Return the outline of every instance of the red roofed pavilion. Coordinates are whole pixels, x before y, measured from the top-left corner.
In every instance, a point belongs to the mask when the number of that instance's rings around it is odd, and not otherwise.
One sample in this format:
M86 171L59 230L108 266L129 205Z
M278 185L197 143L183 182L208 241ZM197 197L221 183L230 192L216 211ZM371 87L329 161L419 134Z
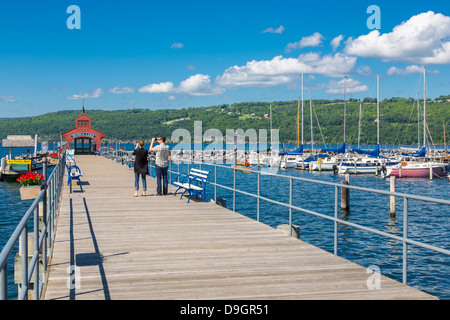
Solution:
M71 144L71 141L74 140L74 144L75 154L93 154L100 149L101 145L101 141L106 135L96 130L91 128L91 118L85 114L84 108L83 106L83 111L75 120L75 128L62 134L62 137L66 140L68 148Z

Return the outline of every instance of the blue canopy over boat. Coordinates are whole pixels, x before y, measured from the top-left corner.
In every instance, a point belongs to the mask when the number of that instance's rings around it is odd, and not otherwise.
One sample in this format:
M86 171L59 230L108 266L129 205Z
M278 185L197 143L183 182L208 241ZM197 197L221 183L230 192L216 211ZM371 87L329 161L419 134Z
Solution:
M315 154L317 155L307 157L307 158L302 161L306 163L311 162L318 162L316 161L320 158L324 159L323 158L331 157L329 155L323 154ZM300 161L299 161L297 162L302 162Z
M379 155L379 145L378 145L371 151L365 150L354 148L353 151L359 154L364 154L368 155L372 157L378 157Z
M303 145L300 146L300 147L295 150L288 152L283 152L279 153L280 156L285 155L303 155Z
M422 149L417 152L409 153L403 153L401 154L405 156L420 157L425 157L426 153L426 149L424 146Z
M345 153L345 142L343 142L343 144L339 147L335 149L331 148L327 149L321 149L321 152L328 152L341 153Z

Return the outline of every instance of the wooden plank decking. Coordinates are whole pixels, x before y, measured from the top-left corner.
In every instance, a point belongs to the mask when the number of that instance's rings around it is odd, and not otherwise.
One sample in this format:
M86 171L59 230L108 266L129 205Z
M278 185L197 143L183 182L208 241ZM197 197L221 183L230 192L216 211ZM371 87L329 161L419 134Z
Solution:
M72 195L68 187L64 187L52 257L49 267L48 280L43 299L167 299L171 300L188 299L407 299L434 299L430 295L383 276L380 289L369 290L367 286L367 269L294 238L289 237L274 229L212 203L194 202L189 203L174 196L154 196L156 181L148 176L148 197L134 197L134 175L132 170L102 157L86 156L77 156L76 161L83 172L84 192L79 192L79 186L74 186ZM175 190L171 186L169 194Z

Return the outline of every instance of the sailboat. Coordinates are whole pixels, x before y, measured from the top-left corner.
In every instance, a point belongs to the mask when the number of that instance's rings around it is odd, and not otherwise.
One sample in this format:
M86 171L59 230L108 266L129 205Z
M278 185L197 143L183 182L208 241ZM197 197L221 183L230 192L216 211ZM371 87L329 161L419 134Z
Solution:
M311 89L309 89L310 97L310 118L311 140L311 151L308 157L306 157L306 155L301 156L297 156L293 165L293 167L297 168L298 169L308 169L310 164L317 160L317 159L318 158L313 156L314 146L313 125L312 101L311 90ZM303 118L302 120L302 151L303 149ZM302 108L302 115L303 113L303 106Z
M409 153L402 153L403 156L408 157L413 157L416 161L403 161L397 165L391 166L387 166L386 175L388 177L392 176L399 177L425 178L428 177L432 180L434 176L444 176L449 173L445 170L445 164L432 161L424 161L420 162L416 160L419 158L426 158L426 132L427 128L426 119L426 67L424 67L423 75L424 79L424 95L423 140L423 148L419 152Z
M361 116L362 109L360 103L360 117L359 124L358 147L353 149L353 153L346 153L339 163L339 173L344 174L344 173L361 174L371 173L376 174L383 167L391 166L399 163L399 161L395 159L388 159L380 155L379 141L380 133L379 98L379 75L377 75L377 146L372 150L365 150L359 149L360 144Z
M337 170L337 165L341 159L343 154L345 153L345 149L346 145L345 143L346 135L346 89L347 75L344 78L344 139L343 144L339 147L334 149L330 148L321 149L320 152L321 152L311 164L311 171L333 171ZM323 153L332 153L332 156Z
M303 73L302 71L301 92L301 127L300 124L300 96L298 100L297 119L297 149L287 152L281 152L277 155L281 156L280 167L285 169L290 168L294 168L298 167L298 163L304 159L303 147L304 143L303 126L303 121L304 117L303 112ZM300 142L300 126L301 128L301 145Z

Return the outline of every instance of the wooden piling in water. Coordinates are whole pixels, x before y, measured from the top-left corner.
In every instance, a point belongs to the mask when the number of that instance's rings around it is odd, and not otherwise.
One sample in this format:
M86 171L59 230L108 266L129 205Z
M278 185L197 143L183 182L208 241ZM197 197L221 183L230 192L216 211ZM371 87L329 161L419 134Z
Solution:
M395 217L396 211L396 201L395 196L390 196L390 215L391 217ZM390 192L395 192L396 188L396 178L395 176L391 176L390 179Z
M348 211L349 211L350 208L349 203L349 189L344 187L342 187L341 190L341 210ZM349 181L347 180L343 180L342 179L341 184L345 185L349 185Z

